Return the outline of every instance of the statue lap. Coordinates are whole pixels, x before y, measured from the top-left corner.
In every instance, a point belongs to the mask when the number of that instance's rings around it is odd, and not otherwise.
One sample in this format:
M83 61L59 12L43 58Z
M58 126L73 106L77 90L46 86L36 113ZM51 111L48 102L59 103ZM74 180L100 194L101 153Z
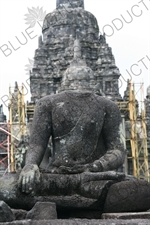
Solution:
M30 194L22 193L17 184L19 176L20 175L15 173L6 175L0 178L0 199L6 202L10 207L15 208L20 208L28 210L32 208L37 201L44 201L55 202L57 206L60 210L67 209L74 209L98 211L101 213L104 212L132 212L148 210L150 207L150 183L143 180L135 179L135 178L127 180L124 174L120 173L113 172L107 171L109 172L95 173L84 173L72 175L62 174L55 174L45 173L41 174L40 183L36 185L35 192Z

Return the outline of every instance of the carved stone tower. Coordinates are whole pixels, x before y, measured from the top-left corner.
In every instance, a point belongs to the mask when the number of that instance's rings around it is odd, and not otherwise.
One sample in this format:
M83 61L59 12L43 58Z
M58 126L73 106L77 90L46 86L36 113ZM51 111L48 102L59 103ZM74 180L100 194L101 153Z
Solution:
M77 38L80 42L81 50L81 57L85 62L87 66L92 72L94 74L93 79L93 83L96 83L97 87L108 97L116 101L121 100L121 97L119 93L118 81L120 74L119 70L115 64L115 60L111 49L106 42L105 35L99 35L99 29L97 21L94 15L84 9L84 0L57 0L56 4L57 8L53 12L46 15L43 25L42 31L43 35L39 39L39 47L35 52L34 65L30 75L31 100L34 102L43 96L57 93L61 88L61 82L64 75L74 57L74 42ZM93 86L93 92L95 89L94 84Z

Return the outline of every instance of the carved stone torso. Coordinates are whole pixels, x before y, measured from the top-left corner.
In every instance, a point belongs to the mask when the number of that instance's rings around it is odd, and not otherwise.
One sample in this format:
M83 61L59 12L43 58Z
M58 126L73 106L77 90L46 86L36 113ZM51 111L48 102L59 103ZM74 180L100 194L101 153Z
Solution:
M53 96L52 105L52 109L53 131L52 135L53 139L53 159L54 165L58 166L63 165L71 166L77 164L83 164L92 162L97 159L105 153L105 148L102 139L102 135L101 133L105 115L105 106L103 103L103 97L97 97L93 93L74 92L68 91L70 92L64 92L59 95Z

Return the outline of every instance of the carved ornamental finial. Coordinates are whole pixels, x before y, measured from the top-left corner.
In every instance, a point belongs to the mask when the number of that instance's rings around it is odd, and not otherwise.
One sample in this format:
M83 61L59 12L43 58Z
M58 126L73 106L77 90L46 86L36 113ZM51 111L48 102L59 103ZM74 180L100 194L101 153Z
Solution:
M74 41L74 59L81 59L82 56L81 49L80 41L77 39Z
M84 0L56 0L56 8L60 7L62 5L66 6L70 8L78 8L79 7L84 9Z

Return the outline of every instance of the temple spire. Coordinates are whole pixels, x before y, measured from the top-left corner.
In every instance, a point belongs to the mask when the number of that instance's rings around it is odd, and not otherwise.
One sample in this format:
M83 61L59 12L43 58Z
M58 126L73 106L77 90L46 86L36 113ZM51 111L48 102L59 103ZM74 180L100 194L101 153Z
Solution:
M61 7L59 6L64 5L65 7L65 5L71 8L76 8L80 7L84 9L84 0L56 0L56 8Z

